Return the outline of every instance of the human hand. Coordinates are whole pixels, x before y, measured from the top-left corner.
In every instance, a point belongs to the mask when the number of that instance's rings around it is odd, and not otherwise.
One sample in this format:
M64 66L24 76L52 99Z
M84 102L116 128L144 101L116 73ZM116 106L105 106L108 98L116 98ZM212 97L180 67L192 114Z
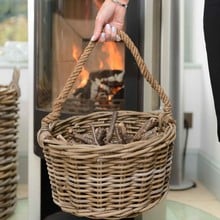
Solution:
M117 34L117 29L119 30L123 29L126 12L126 6L128 2L128 0L120 0L119 4L118 1L115 2L111 0L105 0L98 12L96 18L94 32L91 41L98 41L102 42L110 40L117 41L121 40Z

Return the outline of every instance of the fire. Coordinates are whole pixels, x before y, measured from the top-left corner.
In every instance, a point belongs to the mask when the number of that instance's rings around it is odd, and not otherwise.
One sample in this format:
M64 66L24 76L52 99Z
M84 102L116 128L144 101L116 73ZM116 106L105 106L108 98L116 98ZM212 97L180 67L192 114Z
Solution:
M118 45L114 42L107 42L103 44L102 49L101 49L103 53L107 54L106 60L105 61L108 66L109 69L112 70L118 70L123 69L123 57L121 52L118 47ZM100 66L99 66L100 68L102 67Z
M123 67L123 61L124 57L122 52L121 49L117 43L113 42L106 42L101 45L101 48L95 56L96 60L95 63L98 64L97 67L98 71L106 69L109 70L121 70L125 67ZM84 67L82 71L79 76L75 85L76 88L80 88L84 87L87 83L89 78L89 71ZM72 50L72 56L75 62L78 60L81 53L81 50L75 45L73 45ZM94 66L92 66L92 68L94 72ZM90 69L91 65L90 66L88 65Z
M73 59L77 62L78 59L80 55L80 50L76 47L73 45L72 48L72 55Z
M81 72L79 77L78 80L77 88L81 88L85 86L86 85L89 78L89 73L84 67L82 71L83 72Z
M81 73L80 74L79 78L77 79L76 86L77 88L81 88L85 86L88 80L89 76L89 72L84 68L83 68ZM78 61L80 55L80 51L77 47L73 45L72 48L72 55L73 59L77 62L77 59Z

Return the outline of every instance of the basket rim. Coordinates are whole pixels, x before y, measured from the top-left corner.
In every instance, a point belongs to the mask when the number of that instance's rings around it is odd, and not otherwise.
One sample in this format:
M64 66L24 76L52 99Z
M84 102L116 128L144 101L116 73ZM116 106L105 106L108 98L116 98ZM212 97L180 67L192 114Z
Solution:
M69 150L74 151L75 150L95 152L100 151L104 151L110 149L114 149L119 147L122 149L132 147L135 143L141 146L147 144L150 146L156 146L161 143L166 143L166 146L170 144L175 140L176 134L175 132L176 128L176 124L172 117L166 115L163 111L159 110L148 112L142 112L126 110L117 111L119 115L125 113L130 113L129 117L138 115L144 118L158 117L165 117L165 120L167 120L166 125L167 133L164 135L163 131L160 135L152 137L147 140L139 140L124 144L120 143L109 143L101 146L93 144L73 143L67 142L62 140L58 140L53 133L56 128L66 123L71 121L71 125L73 122L80 121L76 126L80 127L80 124L83 123L84 119L95 116L100 117L111 116L113 111L104 111L94 112L89 114L76 116L72 116L65 119L60 119L50 124L49 127L44 130L40 130L38 134L38 141L40 145L43 149L50 145L51 148L61 150Z

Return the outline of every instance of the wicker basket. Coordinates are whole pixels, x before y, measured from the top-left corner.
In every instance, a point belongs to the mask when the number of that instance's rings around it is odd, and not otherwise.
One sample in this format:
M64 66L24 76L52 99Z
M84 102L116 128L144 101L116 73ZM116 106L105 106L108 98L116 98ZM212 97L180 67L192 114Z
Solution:
M17 145L18 123L18 99L20 92L18 85L19 75L19 71L15 69L13 76L13 80L9 85L5 86L0 86L0 220L7 219L9 215L13 213L16 204L17 192L18 177L17 170Z
M164 105L162 110L154 111L146 113L133 111L118 111L117 123L122 122L126 125L129 135L135 135L147 120L153 118L158 122L160 130L159 134L151 136L147 140L135 141L125 144L121 144L115 143L99 146L92 144L71 143L67 141L68 137L67 127L74 126L79 134L91 134L90 123L97 127L109 127L112 119L112 112L104 111L81 116L75 116L62 120L59 119L62 106L70 92L74 81L81 71L88 57L95 45L95 42L90 42L85 49L62 91L54 103L52 112L42 119L42 126L38 134L38 141L43 150L46 161L51 184L53 199L56 204L60 206L63 211L79 216L83 216L93 219L118 219L134 217L158 204L168 191L173 149L173 144L176 134L175 122L172 117L170 101L158 83L148 71L146 66L137 49L128 36L124 32L119 31L120 37L132 54L142 74L152 87L159 95ZM60 141L55 137L60 134L65 138ZM113 139L117 137L113 133Z

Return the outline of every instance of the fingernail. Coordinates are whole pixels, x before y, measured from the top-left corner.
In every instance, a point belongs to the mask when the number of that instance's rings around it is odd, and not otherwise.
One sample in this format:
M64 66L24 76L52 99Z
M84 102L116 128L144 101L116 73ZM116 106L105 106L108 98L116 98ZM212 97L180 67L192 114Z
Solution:
M121 41L121 37L120 39L119 35L116 35L116 41Z
M112 26L112 33L116 33L116 27Z
M100 41L101 40L103 43L105 40L105 33L101 33Z
M95 37L94 34L91 38L91 41L95 41Z
M110 24L106 24L106 29L111 30L111 28Z

